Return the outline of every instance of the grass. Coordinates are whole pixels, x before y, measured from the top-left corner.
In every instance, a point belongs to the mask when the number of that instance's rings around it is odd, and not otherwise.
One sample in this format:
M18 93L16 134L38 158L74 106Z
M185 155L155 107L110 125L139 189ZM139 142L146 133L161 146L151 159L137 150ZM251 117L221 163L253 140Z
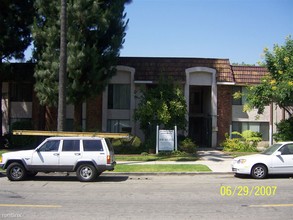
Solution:
M173 155L154 155L150 154L148 155L115 155L116 161L155 161L194 161L198 160L198 157L195 155L190 154L190 155L179 156Z
M209 172L211 171L207 166L198 164L194 165L189 164L183 165L182 164L176 165L177 164L167 165L164 164L160 165L127 165L119 164L115 166L115 168L114 172Z

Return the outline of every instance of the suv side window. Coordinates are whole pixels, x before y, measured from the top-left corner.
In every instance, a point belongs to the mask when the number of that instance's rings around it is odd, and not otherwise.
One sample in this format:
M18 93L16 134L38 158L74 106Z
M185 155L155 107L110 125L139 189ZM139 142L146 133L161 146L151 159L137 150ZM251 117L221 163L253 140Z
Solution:
M78 140L63 140L63 146L62 150L63 152L66 151L80 151L80 141Z
M60 141L58 140L50 140L48 141L41 146L38 150L40 152L57 152L59 148L59 145Z
M84 151L103 151L103 147L101 141L102 140L83 140L83 145Z

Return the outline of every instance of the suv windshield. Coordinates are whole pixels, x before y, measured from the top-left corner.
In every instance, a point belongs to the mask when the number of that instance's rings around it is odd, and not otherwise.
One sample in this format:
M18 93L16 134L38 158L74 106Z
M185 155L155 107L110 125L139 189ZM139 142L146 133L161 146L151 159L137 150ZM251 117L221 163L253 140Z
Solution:
M270 155L274 153L281 145L282 144L275 144L271 146L261 153L261 154Z

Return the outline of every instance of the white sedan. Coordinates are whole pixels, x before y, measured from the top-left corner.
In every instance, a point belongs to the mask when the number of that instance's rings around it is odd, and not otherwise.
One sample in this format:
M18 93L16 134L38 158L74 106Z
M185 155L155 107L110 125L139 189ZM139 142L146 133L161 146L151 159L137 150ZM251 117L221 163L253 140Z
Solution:
M293 142L281 142L275 144L268 148L264 152L257 154L246 156L236 157L232 162L232 171L236 174L246 174L250 175L254 178L261 179L265 178L269 174L293 174Z

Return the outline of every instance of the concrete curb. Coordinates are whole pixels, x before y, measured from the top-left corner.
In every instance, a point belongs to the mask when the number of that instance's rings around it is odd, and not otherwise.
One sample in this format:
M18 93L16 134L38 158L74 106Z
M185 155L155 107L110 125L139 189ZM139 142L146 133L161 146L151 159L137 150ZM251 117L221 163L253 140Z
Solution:
M100 175L102 176L119 176L123 175L130 176L180 176L184 175L188 176L203 175L224 175L235 174L232 172L105 172ZM2 177L6 177L6 172L0 172L0 178Z
M169 176L174 176L179 175L177 176L186 175L192 176L199 175L224 175L235 174L232 172L106 172L101 175L102 176L117 176L121 175L136 176L166 176L171 175Z

